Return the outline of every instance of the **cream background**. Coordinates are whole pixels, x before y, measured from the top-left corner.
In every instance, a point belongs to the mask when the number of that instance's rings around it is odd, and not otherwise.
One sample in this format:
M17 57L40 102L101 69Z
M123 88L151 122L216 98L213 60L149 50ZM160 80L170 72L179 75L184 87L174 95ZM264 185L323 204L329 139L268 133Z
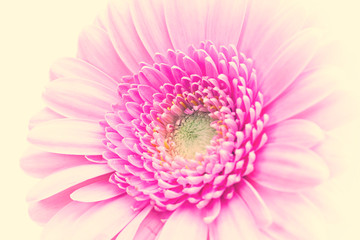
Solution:
M41 92L47 81L49 67L54 60L63 56L74 56L77 48L77 37L83 27L91 23L98 12L105 7L107 0L26 0L8 1L0 0L0 119L0 149L1 153L0 178L1 189L0 204L0 239L39 239L41 228L30 220L27 214L27 206L25 202L25 194L37 181L24 174L19 167L19 160L21 153L26 147L27 123L32 114L41 108ZM344 53L349 61L346 65L350 77L343 79L342 87L350 89L359 99L360 33L359 29L360 17L360 3L356 0L304 0L309 5L342 40L344 44ZM338 184L340 191L335 200L339 205L342 218L331 230L334 239L360 239L359 217L360 211L360 164L358 151L360 146L360 132L358 122L353 122L337 132L342 132L343 138L349 140L346 149L351 168L339 179ZM353 103L353 108L359 108L360 101Z

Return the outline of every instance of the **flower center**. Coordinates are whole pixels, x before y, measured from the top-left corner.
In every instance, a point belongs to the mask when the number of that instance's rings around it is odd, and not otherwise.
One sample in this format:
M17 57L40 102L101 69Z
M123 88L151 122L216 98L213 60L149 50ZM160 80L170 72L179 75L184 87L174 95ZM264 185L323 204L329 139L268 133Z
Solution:
M215 129L209 125L214 121L207 113L201 112L195 112L190 115L186 115L178 119L175 125L175 130L169 135L169 140L174 142L174 153L179 155L186 159L194 159L196 153L206 154L206 148L210 143L211 139L216 135L216 129Z

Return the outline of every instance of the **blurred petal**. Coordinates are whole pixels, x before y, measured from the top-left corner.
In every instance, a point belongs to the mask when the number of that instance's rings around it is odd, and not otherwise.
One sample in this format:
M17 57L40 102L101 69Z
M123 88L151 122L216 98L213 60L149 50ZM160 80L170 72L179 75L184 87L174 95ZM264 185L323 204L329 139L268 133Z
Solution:
M101 239L110 239L116 235L120 231L140 212L138 211L133 211L130 207L134 202L133 198L127 196L116 198L106 201L100 202L94 206L82 215L74 224L71 237L70 239L78 240Z
M117 185L110 183L108 179L104 179L106 180L101 180L82 187L72 192L70 196L72 200L82 202L94 202L106 200L122 194L126 192L125 191L119 188Z
M43 96L49 108L65 116L82 119L97 120L103 119L105 113L112 110L111 105L118 100L116 89L109 89L95 82L77 78L61 78L51 82L47 86Z
M314 29L307 29L294 36L289 42L284 44L284 49L280 49L278 53L278 57L273 60L271 65L268 66L264 71L259 74L258 79L260 80L259 84L261 85L261 91L264 95L265 106L269 104L287 88L301 73L314 55L317 49L320 37L320 33Z
M24 153L20 161L20 165L23 170L27 172L27 173L36 177L45 177L57 171L84 164L89 164L85 157L81 156L73 155L58 154L46 152L40 150L34 147L31 147Z
M182 51L186 51L189 45L193 44L196 46L200 44L200 42L206 40L205 34L206 24L206 17L208 9L207 2L200 0L179 0L167 1L163 1L165 12L165 16L169 34L174 48Z
M96 82L111 89L116 89L118 83L106 74L94 66L88 63L83 60L75 58L61 58L54 63L51 67L50 72L50 77L53 81L58 78L78 78L85 79L91 81Z
M102 29L98 27L94 26L89 26L84 29L81 33L79 37L78 52L78 57L95 66L110 76L118 82L120 82L122 76L131 74L131 73L119 57L116 52L111 42L107 33Z
M27 201L38 201L47 198L51 196L67 189L81 184L85 185L95 181L98 181L101 176L106 178L105 174L113 172L113 170L106 165L102 164L90 164L86 165L82 165L59 171L41 180L29 193L27 197Z
M119 1L111 0L108 7L108 12L106 22L106 26L112 43L116 51L128 69L135 73L140 69L139 62L145 62L151 65L152 60L149 54L145 48L137 32L130 14L129 4L130 0Z
M257 225L260 227L268 227L272 222L272 217L266 204L256 190L247 180L243 178L238 186L237 191L239 195L244 201L251 212Z
M45 151L63 154L86 155L100 155L105 149L101 141L104 137L103 130L98 123L83 120L67 119L60 119L46 122L36 126L30 132L28 138L31 143Z
M229 240L236 240L240 239L245 240L254 240L258 239L258 228L255 223L253 218L245 203L238 195L234 195L234 197L230 200L222 203L222 210L218 218L211 224L209 228L210 232L210 240L220 240L224 239Z
M254 165L254 170L248 177L253 180L262 185L272 189L289 192L295 192L306 188L313 187L321 183L329 177L329 171L324 161L317 155L308 149L288 144L273 143L275 144L268 144L261 149L257 155Z
M264 111L268 113L270 117L269 125L277 123L283 120L291 117L311 107L319 102L328 96L334 91L335 87L335 82L342 78L340 72L333 69L327 68L309 74L305 74L297 79L293 84L288 87L284 93L280 95L277 99L266 107Z
M199 210L195 208L181 207L174 211L174 212L169 218L166 222L159 235L158 240L184 240L182 239L193 240L206 239L208 230L208 226L204 223Z
M325 134L319 126L314 123L307 120L301 119L289 119L291 120L286 120L279 123L267 129L266 133L268 137L268 143L290 143L295 145L304 147L309 148L314 146L319 143L325 139Z
M168 49L173 49L173 47L170 39L165 20L163 5L162 0L132 0L130 6L131 14L133 18L134 24L138 34L145 47L151 56L155 56L155 53L166 53Z
M64 118L65 117L61 115L48 108L44 108L34 115L30 120L29 125L29 129L31 129L37 125L38 124L48 121L56 119Z
M212 41L216 46L233 44L236 46L239 40L247 10L248 0L222 0L224 1L210 0L209 3L209 10L207 15L206 28L206 39Z
M116 240L125 240L134 239L134 237L140 225L144 219L149 213L152 209L152 207L153 206L149 205L138 214L119 234L116 238Z

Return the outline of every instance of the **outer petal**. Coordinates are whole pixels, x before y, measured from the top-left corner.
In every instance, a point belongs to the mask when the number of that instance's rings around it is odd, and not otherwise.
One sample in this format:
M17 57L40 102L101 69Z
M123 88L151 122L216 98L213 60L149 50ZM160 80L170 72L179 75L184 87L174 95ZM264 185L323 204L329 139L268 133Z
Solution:
M105 113L112 110L111 104L118 102L116 88L112 89L112 90L98 83L78 78L61 78L51 82L47 86L43 96L49 108L65 116L82 119L97 120L103 119Z
M86 79L90 81L93 81L103 85L111 89L116 89L118 83L109 76L97 68L81 59L73 58L63 58L56 61L52 66L50 70L50 77L52 80L65 77L67 78L70 77Z
M166 222L157 239L160 240L184 240L182 239L195 240L206 239L208 230L206 225L203 221L200 210L195 208L185 207L181 207L176 210L169 218Z
M68 190L69 191L64 191L42 200L29 203L29 207L28 209L30 217L35 221L39 223L46 223L59 211L65 206L69 203L71 202L71 200L69 196L70 191Z
M72 200L76 201L85 202L92 202L103 201L125 193L125 191L120 189L117 185L110 183L108 179L104 179L106 180L101 180L82 187L72 192L70 196Z
M213 224L209 226L210 232L210 240L220 240L224 239L229 240L236 240L240 239L245 240L254 240L258 239L258 228L255 223L253 218L248 208L244 202L239 196L235 194L231 200L227 201L222 204L222 210L220 214Z
M307 29L297 34L294 38L289 40L289 43L284 43L282 49L281 47L277 54L278 57L272 61L272 64L259 73L259 85L261 86L261 90L264 95L265 106L269 104L287 88L299 75L301 73L312 58L317 50L320 38L320 33L314 29Z
M242 179L240 183L237 188L237 192L239 195L244 201L251 212L257 225L261 227L268 227L272 222L272 217L270 212L268 208L261 197L256 190L246 179Z
M156 239L157 236L162 227L163 227L164 223L168 217L169 213L170 212L159 212L153 209L145 218L142 222L138 228L133 240L152 240Z
M117 54L113 46L107 33L102 29L98 27L94 26L89 26L83 30L79 37L78 53L78 57L97 67L117 81L120 82L122 76L131 74L131 73Z
M264 186L277 190L292 192L315 186L321 183L329 177L329 171L324 161L317 155L313 152L305 148L298 147L294 145L284 144L268 144L261 149L257 156L254 166L254 171L249 176L251 179Z
M112 43L115 49L119 56L128 68L135 74L140 68L139 62L145 62L151 65L152 60L149 54L145 48L135 28L133 21L131 17L129 6L130 0L125 0L121 1L110 1L108 9L107 20L106 26Z
M29 192L27 199L29 201L38 201L47 198L51 196L67 189L75 186L81 184L85 185L97 180L98 181L100 176L107 178L105 174L113 172L113 170L106 165L100 164L89 164L87 165L83 165L59 171L43 179Z
M34 115L30 120L29 125L29 129L31 129L38 124L48 121L56 119L64 118L65 117L61 115L48 108L44 108Z
M29 141L43 150L50 152L63 154L86 155L100 155L105 149L101 141L104 136L103 130L98 123L83 120L67 119L59 119L46 122L36 126L30 132L28 137Z
M319 125L322 129L326 130L330 130L340 126L350 120L352 120L355 115L359 113L359 109L355 107L355 101L353 96L345 92L337 91L328 96L324 99L309 108L298 114L293 117L296 118L301 118L309 120L314 122Z
M270 116L269 125L274 124L297 114L314 105L322 100L328 96L334 91L335 87L335 82L342 78L342 74L338 71L331 69L327 68L327 69L320 70L313 72L309 74L305 73L304 75L300 77L282 94L273 102L267 106L264 110Z
M209 3L209 11L207 16L206 27L206 39L212 41L216 46L233 44L236 46L239 40L248 6L248 0L226 0L222 1L212 0Z
M186 51L189 45L194 44L196 47L202 41L206 40L206 17L208 10L208 5L207 1L199 0L175 0L171 1L163 0L165 10L165 14L166 22L171 40L174 48L179 50Z
M83 156L71 155L58 154L45 152L38 149L34 147L31 147L25 152L20 161L20 165L23 170L32 175L36 177L44 177L49 175L57 171L84 164L88 164L88 161Z
M134 211L129 207L135 202L132 198L127 196L123 196L125 197L115 198L107 201L103 201L99 203L93 207L85 213L75 222L72 230L72 234L70 239L77 240L102 239L110 239L116 235L120 231L140 212Z
M134 24L141 40L147 50L151 56L155 56L155 53L165 53L169 49L173 49L173 47L170 39L165 20L164 11L162 0L135 0L131 2L130 9Z
M327 239L324 227L324 220L316 207L304 198L297 194L278 192L258 186L255 187L262 197L268 206L274 219L274 224L269 228L263 230L276 239L284 240L293 239Z
M125 240L134 239L136 233L139 227L139 226L152 209L152 206L149 205L149 206L142 210L119 234L116 238L116 240Z
M319 143L325 139L325 134L319 126L314 123L307 120L301 119L292 119L281 122L265 130L268 137L268 143L290 143L298 146L302 146L306 148L312 147Z
M71 229L78 218L96 204L90 203L80 203L72 201L62 209L56 213L56 215L45 225L44 230L42 234L42 239L61 240L65 239L69 239L72 233Z

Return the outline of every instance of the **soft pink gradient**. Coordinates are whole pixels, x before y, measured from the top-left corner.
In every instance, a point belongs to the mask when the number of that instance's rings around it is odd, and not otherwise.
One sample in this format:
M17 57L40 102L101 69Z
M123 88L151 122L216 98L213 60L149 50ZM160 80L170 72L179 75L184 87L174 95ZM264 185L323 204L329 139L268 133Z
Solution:
M133 1L111 1L108 10L80 34L78 58L59 59L50 70L51 79L43 95L47 106L31 120L29 139L32 145L21 161L22 166L29 174L43 178L28 196L31 218L44 224L43 239L292 239L325 239L320 212L311 201L315 199L314 187L318 187L337 171L336 161L329 152L333 149L326 131L337 126L348 117L341 111L346 99L336 89L334 81L342 75L331 64L327 44L321 31L313 26L313 20L296 5L283 1ZM153 147L141 133L147 133L154 141L163 139L145 127L155 122L158 117L168 119L182 109L180 102L175 102L175 107L155 104L164 100L166 93L178 93L173 86L179 83L184 88L191 88L197 80L195 75L213 78L218 89L224 85L231 89L238 85L244 88L235 95L233 90L219 95L221 106L231 105L231 100L221 101L229 95L242 101L235 108L245 115L225 122L235 145L215 144L214 163L218 163L219 172L213 170L209 177L217 180L206 180L202 172L195 176L184 169L182 176L187 182L186 188L179 190L179 181L166 175L174 166L164 169L154 165L158 159L156 153L153 163L140 158ZM167 115L161 115L167 107L173 110ZM213 98L209 107L218 105ZM238 164L240 171L233 174ZM247 167L242 168L241 159ZM224 114L222 120L230 118ZM177 191L164 190L173 188ZM200 197L196 191L203 193Z

